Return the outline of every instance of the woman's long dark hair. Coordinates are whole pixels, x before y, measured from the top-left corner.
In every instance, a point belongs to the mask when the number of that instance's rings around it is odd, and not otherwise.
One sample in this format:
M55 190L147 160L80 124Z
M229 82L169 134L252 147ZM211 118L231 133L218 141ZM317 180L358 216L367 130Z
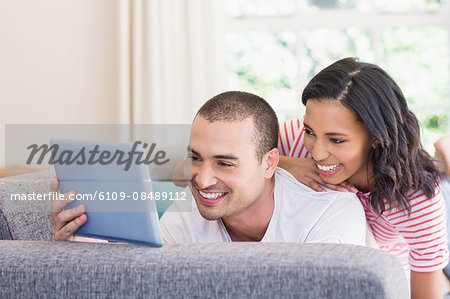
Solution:
M423 149L420 142L420 129L418 121L414 114L408 109L407 103L400 88L386 72L374 64L359 62L353 58L345 58L334 63L321 71L311 80L304 90L302 96L302 101L304 105L310 100L336 100L354 112L359 120L376 140L376 147L373 151L372 156L374 187L370 194L370 205L381 215L385 210L385 200L389 207L393 207L410 212L410 203L407 196L413 191L421 190L429 198L435 195L435 186L441 175L435 162Z

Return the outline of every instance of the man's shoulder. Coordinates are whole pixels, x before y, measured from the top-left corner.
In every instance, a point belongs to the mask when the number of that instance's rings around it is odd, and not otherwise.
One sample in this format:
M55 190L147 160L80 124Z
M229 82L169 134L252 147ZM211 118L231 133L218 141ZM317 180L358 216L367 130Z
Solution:
M278 185L284 190L289 193L294 194L301 196L310 198L314 197L316 199L323 201L352 201L360 204L358 197L354 193L350 192L342 192L329 189L324 187L326 191L322 192L318 192L312 189L306 185L298 181L292 174L285 170L281 168L277 168L276 173L276 185Z
M297 181L291 174L284 170L277 170L276 174L275 193L275 200L278 216L276 225L282 229L287 229L286 237L290 232L289 240L295 240L298 242L327 242L336 243L363 244L365 236L365 217L364 210L359 200L355 194L347 192L340 192L329 190L322 192L318 192Z
M364 214L364 210L361 203L356 194L349 192L341 192L327 189L323 192L318 192L305 185L298 181L295 177L285 170L278 168L276 175L276 187L282 192L278 193L282 196L283 203L286 203L289 207L294 209L297 208L303 211L308 210L313 214L321 214L330 209L345 209L348 213L353 212L361 214Z

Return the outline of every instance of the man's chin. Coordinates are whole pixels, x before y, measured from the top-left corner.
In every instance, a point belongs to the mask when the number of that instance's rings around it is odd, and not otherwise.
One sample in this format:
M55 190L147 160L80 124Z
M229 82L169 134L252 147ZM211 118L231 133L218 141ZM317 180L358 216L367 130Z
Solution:
M221 218L222 216L220 212L216 207L208 206L202 203L199 199L194 197L195 199L198 210L202 217L207 220L217 220Z
M201 213L200 213L205 220L212 221L216 221L220 219L222 217L218 217L217 215L212 215Z
M199 211L202 216L204 219L212 221L220 219L222 216L218 213L215 211L206 210L199 208Z

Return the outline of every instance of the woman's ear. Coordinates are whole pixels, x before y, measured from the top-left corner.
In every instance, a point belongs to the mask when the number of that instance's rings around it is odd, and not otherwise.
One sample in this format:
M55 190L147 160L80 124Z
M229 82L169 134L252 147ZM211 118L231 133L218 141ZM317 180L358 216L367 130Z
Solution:
M376 149L379 143L378 140L375 139L375 137L372 137L372 145L371 145L373 149Z
M273 148L273 149L266 153L263 158L263 161L265 169L265 178L268 179L272 177L275 171L279 161L279 152L277 148Z

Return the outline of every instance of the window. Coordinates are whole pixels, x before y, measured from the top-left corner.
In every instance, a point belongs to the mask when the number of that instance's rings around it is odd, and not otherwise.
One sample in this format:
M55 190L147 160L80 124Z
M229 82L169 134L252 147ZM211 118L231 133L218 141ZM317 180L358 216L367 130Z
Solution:
M449 49L450 9L440 0L404 0L400 1L380 0L228 0L223 3L227 18L225 44L228 75L227 82L229 88L253 92L267 99L276 111L281 121L297 117L305 112L300 102L301 92L309 80L322 68L341 58L351 56L380 65L395 79L402 89L410 105L422 125L423 144L432 154L432 143L440 136L450 133L450 76Z

